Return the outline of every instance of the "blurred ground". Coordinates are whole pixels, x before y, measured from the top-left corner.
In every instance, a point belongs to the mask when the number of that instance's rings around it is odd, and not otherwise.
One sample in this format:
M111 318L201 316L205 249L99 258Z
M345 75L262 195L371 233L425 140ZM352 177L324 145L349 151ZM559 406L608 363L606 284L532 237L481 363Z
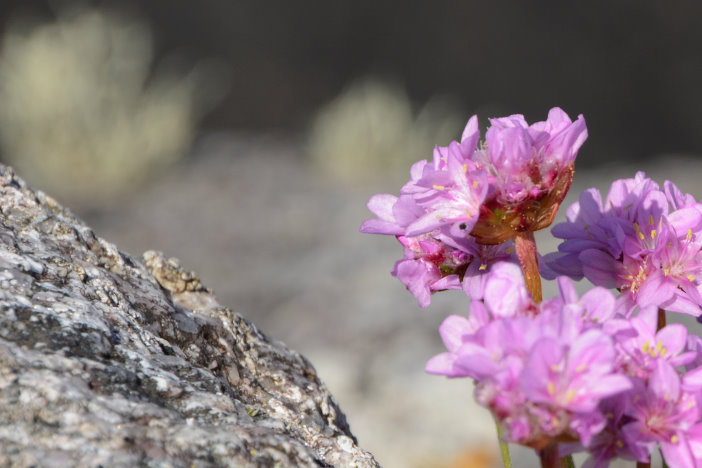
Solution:
M407 174L372 184L340 185L322 174L303 157L303 146L295 139L238 134L214 134L201 139L190 157L156 178L153 183L118 206L84 216L100 235L135 255L152 248L180 258L186 268L196 270L206 285L214 289L220 301L253 321L266 333L287 343L310 359L341 404L362 447L373 452L385 467L482 467L497 459L494 427L487 412L473 403L470 382L426 375L422 370L427 359L443 350L436 328L448 313L465 313L468 301L458 292L435 295L430 309L420 310L413 298L389 272L402 251L392 237L362 235L357 231L362 221L371 216L364 204L376 192L397 193ZM631 177L640 168L661 183L667 177L699 199L702 192L698 182L702 164L688 158L667 156L641 166L605 166L597 170L578 170L566 206L585 188L595 185L605 190L616 177ZM515 451L515 466L536 466L536 458L527 451ZM540 250L545 253L554 250L556 244L543 232ZM553 284L546 284L545 298L554 295ZM586 144L580 158L588 158Z

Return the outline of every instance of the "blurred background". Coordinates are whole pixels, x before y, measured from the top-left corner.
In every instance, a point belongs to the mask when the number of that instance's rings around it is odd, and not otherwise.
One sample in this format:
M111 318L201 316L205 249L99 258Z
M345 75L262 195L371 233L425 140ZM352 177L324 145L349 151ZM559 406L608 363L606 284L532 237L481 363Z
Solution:
M447 314L465 312L467 300L459 294L436 295L431 308L423 311L389 272L402 251L393 239L358 234L360 223L371 216L364 204L376 192L397 193L413 161L430 157L433 146L457 138L469 116L478 112L485 127L487 118L523 112L529 121L544 120L550 107L560 106L573 117L584 113L591 136L580 152L574 185L566 205L588 186L608 187L613 178L631 176L640 168L661 182L667 177L699 199L702 144L702 3L690 0L557 2L536 1L454 2L329 1L153 0L106 2L3 0L0 8L0 160L15 167L22 176L73 209L107 239L136 256L152 248L180 258L186 268L195 270L223 303L255 322L261 329L309 357L340 402L362 447L372 451L385 467L488 467L497 463L494 430L487 412L473 405L470 383L424 375L424 361L443 349L436 328ZM516 466L536 465L529 452L518 452ZM542 253L557 248L546 232L540 237Z

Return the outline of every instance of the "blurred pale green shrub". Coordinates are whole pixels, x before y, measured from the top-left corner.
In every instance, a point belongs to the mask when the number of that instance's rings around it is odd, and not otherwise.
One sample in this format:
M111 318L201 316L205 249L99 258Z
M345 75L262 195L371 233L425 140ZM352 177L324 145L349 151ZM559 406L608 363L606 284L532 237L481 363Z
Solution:
M431 159L434 146L438 144L445 145L451 140L460 137L462 121L461 113L444 98L432 98L416 112L407 95L400 86L370 78L366 78L354 83L332 101L319 110L312 124L308 140L310 156L319 167L341 180L352 183L367 181L396 174L406 174L410 165L421 159Z
M178 76L163 73L152 76L152 40L148 26L136 17L92 9L75 9L59 12L55 22L41 24L11 23L4 38L0 52L0 139L2 158L38 187L65 201L88 207L99 206L131 190L156 170L176 160L187 150L193 136L196 114L193 100L196 81L194 73Z

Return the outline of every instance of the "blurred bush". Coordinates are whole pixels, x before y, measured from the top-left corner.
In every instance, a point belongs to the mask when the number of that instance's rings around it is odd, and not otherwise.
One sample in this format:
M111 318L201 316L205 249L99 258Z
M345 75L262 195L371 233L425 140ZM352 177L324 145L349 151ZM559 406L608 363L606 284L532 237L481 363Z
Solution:
M85 207L97 207L131 190L155 171L179 158L190 145L198 115L196 89L203 75L195 69L187 74L162 73L154 75L152 68L152 39L148 25L134 15L76 7L58 12L55 22L33 24L16 20L7 28L0 53L0 142L3 160L12 165L35 185L66 202Z
M365 78L352 84L337 97L318 111L311 126L308 139L310 156L319 167L341 180L351 183L370 180L398 174L406 178L411 164L421 159L431 159L434 145L446 146L452 139L458 139L465 119L448 98L436 97L431 99L416 112L406 93L400 86L372 78Z

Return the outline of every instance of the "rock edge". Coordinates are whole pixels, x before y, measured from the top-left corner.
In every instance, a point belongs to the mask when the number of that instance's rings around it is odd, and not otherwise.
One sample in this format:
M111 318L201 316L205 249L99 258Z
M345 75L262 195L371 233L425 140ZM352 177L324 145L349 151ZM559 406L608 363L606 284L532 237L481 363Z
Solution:
M99 237L70 212L44 193L32 190L10 167L0 165L0 408L0 466L110 466L197 467L310 466L379 467L371 454L359 448L339 407L306 358L260 332L252 323L221 305L195 274L182 269L178 262L152 250L135 259Z

